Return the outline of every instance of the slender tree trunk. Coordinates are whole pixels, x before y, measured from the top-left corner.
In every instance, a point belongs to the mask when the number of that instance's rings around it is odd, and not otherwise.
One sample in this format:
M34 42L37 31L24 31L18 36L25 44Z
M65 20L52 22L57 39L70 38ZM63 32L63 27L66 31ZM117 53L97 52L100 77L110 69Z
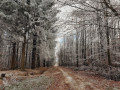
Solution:
M44 60L43 63L43 67L46 67L46 60Z
M86 66L86 28L84 26L84 35L85 33L84 38L84 56L85 62L84 63Z
M66 59L66 52L65 41L66 43L65 34L64 37L64 61L63 61L65 65L66 61L65 63Z
M76 66L79 67L79 63L78 52L79 54L78 47L78 36L79 36L77 32L76 39Z
M24 41L22 47L22 53L21 66L21 70L25 70L25 52L26 40L26 36L24 36Z
M110 46L109 33L109 29L110 28L106 27L107 33L106 31L107 41L107 54L108 60L108 64L111 65L111 61L110 54Z
M19 53L19 41L17 44L17 48L16 59L17 63L16 61L16 68L18 68L18 63L19 59L18 61Z
M26 58L25 65L26 66L27 66L28 56L28 46L29 48L28 43L28 39L27 41L26 45L27 43L26 48L26 55L25 60Z
M40 67L40 55L38 53L37 58L38 67Z
M110 53L110 31L108 25L108 18L107 13L107 9L106 7L105 16L105 24L106 26L105 25L106 29L105 27L106 31L107 44L107 52L108 64L111 65L111 60L110 56L111 58Z
M37 34L35 34L33 40L33 46L32 55L32 59L31 68L34 69L35 68L36 56L36 50L37 38Z
M11 65L11 69L15 69L16 67L16 43L13 43L13 47L12 60Z

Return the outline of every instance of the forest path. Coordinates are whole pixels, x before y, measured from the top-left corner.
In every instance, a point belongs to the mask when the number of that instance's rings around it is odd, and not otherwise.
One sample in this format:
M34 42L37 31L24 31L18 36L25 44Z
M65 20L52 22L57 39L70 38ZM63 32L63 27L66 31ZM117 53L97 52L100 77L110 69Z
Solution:
M68 68L64 67L49 67L49 68L44 70L46 71L42 74L37 74L37 73L42 71L45 68L38 69L33 72L35 74L34 72L36 72L37 76L35 75L26 76L25 74L24 78L23 75L25 72L19 71L14 71L15 70L8 71L15 74L15 72L18 74L22 75L22 76L16 75L16 78L17 80L20 79L20 81L17 81L11 85L9 86L11 87L5 87L5 90L120 90L120 81L117 81L107 80L104 78L94 74L94 73L86 71L76 71L73 69ZM4 90L2 89L0 89L0 90ZM6 73L8 73L7 71ZM31 70L30 71L31 73ZM13 77L14 79L14 76Z
M65 81L68 81L65 83L69 83L69 84L72 89L67 89L70 90L120 90L120 81L116 81L108 80L100 76L95 74L95 73L87 71L76 71L73 69L62 67L58 67L58 69L62 72L64 77L65 77Z
M65 71L61 68L58 69L63 73L63 75L65 78L65 82L69 84L71 88L71 89L78 90L79 90L79 86L75 80Z
M71 89L69 90L102 90L100 89L96 87L95 87L93 83L88 81L85 81L83 77L80 76L82 75L77 75L76 73L69 69L64 68L60 68L59 66L59 70L63 73L63 75L65 78L65 83L69 84Z

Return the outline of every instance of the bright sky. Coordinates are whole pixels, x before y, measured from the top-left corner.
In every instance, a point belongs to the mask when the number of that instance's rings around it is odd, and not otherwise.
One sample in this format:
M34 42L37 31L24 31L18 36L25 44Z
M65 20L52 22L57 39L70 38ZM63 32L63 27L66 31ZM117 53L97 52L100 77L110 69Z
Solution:
M58 6L58 10L62 11L61 12L57 14L58 22L57 20L56 24L59 25L57 36L56 40L57 42L57 44L55 50L56 61L56 65L54 66L58 66L58 58L57 53L58 53L60 49L60 45L62 44L64 34L68 33L66 32L72 27L67 26L69 25L62 24L65 22L70 18L71 14L71 12L75 9L69 6L64 6L59 8Z

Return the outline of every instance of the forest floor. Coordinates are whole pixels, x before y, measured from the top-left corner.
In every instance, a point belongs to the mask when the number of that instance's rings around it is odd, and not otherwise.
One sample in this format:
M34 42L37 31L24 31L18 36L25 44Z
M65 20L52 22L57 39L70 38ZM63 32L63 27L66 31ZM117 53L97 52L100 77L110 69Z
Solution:
M92 72L78 71L74 71L74 70L63 67L51 67L49 68L38 68L34 70L28 69L27 69L24 71L16 70L4 71L0 71L0 75L2 73L6 73L6 78L2 79L4 80L0 79L0 81L1 88L0 90L116 90L120 90L120 81L117 81L107 80L104 78L94 74Z

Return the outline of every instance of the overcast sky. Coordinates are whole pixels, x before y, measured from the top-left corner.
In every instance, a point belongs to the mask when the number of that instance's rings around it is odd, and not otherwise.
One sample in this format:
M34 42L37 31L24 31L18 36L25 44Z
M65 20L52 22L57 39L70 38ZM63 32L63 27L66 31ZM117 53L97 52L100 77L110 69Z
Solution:
M60 10L60 11L57 15L58 21L56 23L59 27L58 28L57 39L56 37L57 44L55 49L56 51L56 61L58 61L57 54L57 53L60 49L60 45L62 44L64 34L68 33L66 32L72 27L69 27L69 26L62 23L66 22L70 17L72 12L75 8L68 6L62 6L61 8L61 5L57 4L58 10Z

